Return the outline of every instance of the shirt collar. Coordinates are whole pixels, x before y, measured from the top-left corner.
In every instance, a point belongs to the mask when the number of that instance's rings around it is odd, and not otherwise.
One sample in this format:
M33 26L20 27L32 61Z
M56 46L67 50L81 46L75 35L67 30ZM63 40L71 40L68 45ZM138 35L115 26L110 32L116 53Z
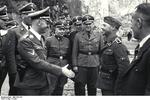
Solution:
M0 36L3 36L7 34L8 30L0 30Z
M144 44L150 37L150 34L144 38L139 44L140 49Z
M30 28L30 31L35 35L38 40L41 40L41 35L32 28Z

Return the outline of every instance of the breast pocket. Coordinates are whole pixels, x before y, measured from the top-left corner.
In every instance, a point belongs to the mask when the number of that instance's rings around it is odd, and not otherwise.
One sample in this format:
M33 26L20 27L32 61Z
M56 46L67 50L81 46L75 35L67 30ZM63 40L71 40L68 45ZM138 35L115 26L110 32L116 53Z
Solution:
M113 55L113 53L112 49L107 49L104 51L104 55L109 56Z
M99 45L100 45L98 40L95 40L91 42L91 45L94 50L99 50Z
M103 53L102 55L102 59L104 64L110 65L114 64L115 59L113 53L112 49L106 49Z
M79 48L81 49L85 49L86 47L87 49L88 43L89 42L82 40L80 41L79 42Z

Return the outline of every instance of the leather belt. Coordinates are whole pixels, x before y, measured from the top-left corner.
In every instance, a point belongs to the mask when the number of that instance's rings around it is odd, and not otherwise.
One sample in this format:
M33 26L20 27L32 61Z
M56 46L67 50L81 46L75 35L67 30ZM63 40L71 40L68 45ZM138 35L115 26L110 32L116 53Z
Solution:
M97 52L90 52L92 51L87 52L79 51L79 53L87 55L94 55L99 53Z
M50 57L60 59L60 60L67 59L67 58L68 57L64 56L52 55L50 55Z

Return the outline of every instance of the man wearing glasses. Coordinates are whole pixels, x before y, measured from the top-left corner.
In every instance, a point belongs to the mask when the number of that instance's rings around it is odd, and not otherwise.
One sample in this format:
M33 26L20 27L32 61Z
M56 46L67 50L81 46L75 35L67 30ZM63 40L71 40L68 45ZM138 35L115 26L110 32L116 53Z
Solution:
M94 29L93 31L94 17L90 15L85 15L82 19L82 21L84 29L78 33L75 37L74 41L73 46L72 60L73 68L76 72L75 82L75 95L85 95L85 85L87 85L88 95L96 95L96 84L98 72L98 68L100 63L99 58L99 53L101 46L100 48L101 41L101 37L100 33L97 32L96 33Z

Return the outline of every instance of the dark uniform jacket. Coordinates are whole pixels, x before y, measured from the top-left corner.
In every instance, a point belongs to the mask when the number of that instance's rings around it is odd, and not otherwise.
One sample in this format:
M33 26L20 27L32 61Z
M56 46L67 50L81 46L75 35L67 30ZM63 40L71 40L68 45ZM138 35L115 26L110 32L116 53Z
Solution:
M18 46L18 50L20 55L22 59L22 68L23 66L25 70L20 73L18 72L16 79L15 86L19 88L32 89L38 89L42 88L46 86L50 86L51 81L49 77L48 78L49 73L55 74L56 75L60 75L62 74L62 70L56 66L48 63L48 62L44 61L46 60L46 51L45 46L33 35L30 31L22 37L19 41ZM22 74L23 72L24 74L24 75Z
M15 53L14 53L16 41L15 40L15 32L11 30L10 29L6 35L1 37L3 41L2 40L3 46L3 53L4 51L6 58L5 56L6 60L6 66L9 74L12 74L17 72L16 64L15 59Z
M56 36L52 36L48 38L46 42L47 52L47 57L48 57L47 59L49 63L55 64L63 67L64 66L67 64L69 64L69 61L70 57L68 56L72 56L70 54L70 48L69 39L65 37L60 38Z
M107 42L107 43L102 49L101 54L100 52L101 58L101 65L100 72L98 80L98 85L97 83L98 88L106 90L110 90L114 91L116 85L118 85L117 82L119 80L120 80L125 70L128 68L129 64L129 60L126 47L122 44L120 39L118 37L114 37L110 40L112 41Z
M137 55L133 61L131 62L130 66L123 76L123 77L122 81L119 82L123 85L119 87L123 87L123 89L122 94L131 95L150 95L150 40L149 38L147 42L146 40L146 43L142 46L137 54Z
M6 58L10 57L9 56L7 53L11 53L7 51L9 50L7 47L6 41L7 43L6 39L7 41L7 34L8 32L4 34L1 33L1 30L0 32L0 73L1 71L0 75L2 72L1 73L2 69L2 68L7 66L6 63ZM9 63L8 60L7 58L7 63Z
M66 65L66 64L70 64L70 56L71 58L70 49L70 43L68 38L64 37L61 38L57 36L52 36L48 38L46 42L47 52L47 60L49 63L58 65L62 67ZM63 85L67 83L67 77L63 76L58 77L53 75L51 75L51 79L53 80L53 84L55 87L56 83L55 82L59 79L60 81L59 86L65 86Z
M17 65L20 61L21 59L18 53L17 47L18 41L21 36L27 32L27 30L23 27L25 26L22 25L18 26L8 31L7 35L5 37L5 41L8 41L6 42L2 42L5 43L5 49L4 49L6 53L6 66L9 68L7 69L9 73L16 73L17 71ZM4 35L3 38L4 40Z
M99 57L99 53L101 46L100 48L101 44L101 37L100 33L93 31L93 32L90 37L90 39L88 36L86 32L84 31L80 32L75 36L73 47L72 58L72 62L73 66L82 67L98 67L100 63Z

